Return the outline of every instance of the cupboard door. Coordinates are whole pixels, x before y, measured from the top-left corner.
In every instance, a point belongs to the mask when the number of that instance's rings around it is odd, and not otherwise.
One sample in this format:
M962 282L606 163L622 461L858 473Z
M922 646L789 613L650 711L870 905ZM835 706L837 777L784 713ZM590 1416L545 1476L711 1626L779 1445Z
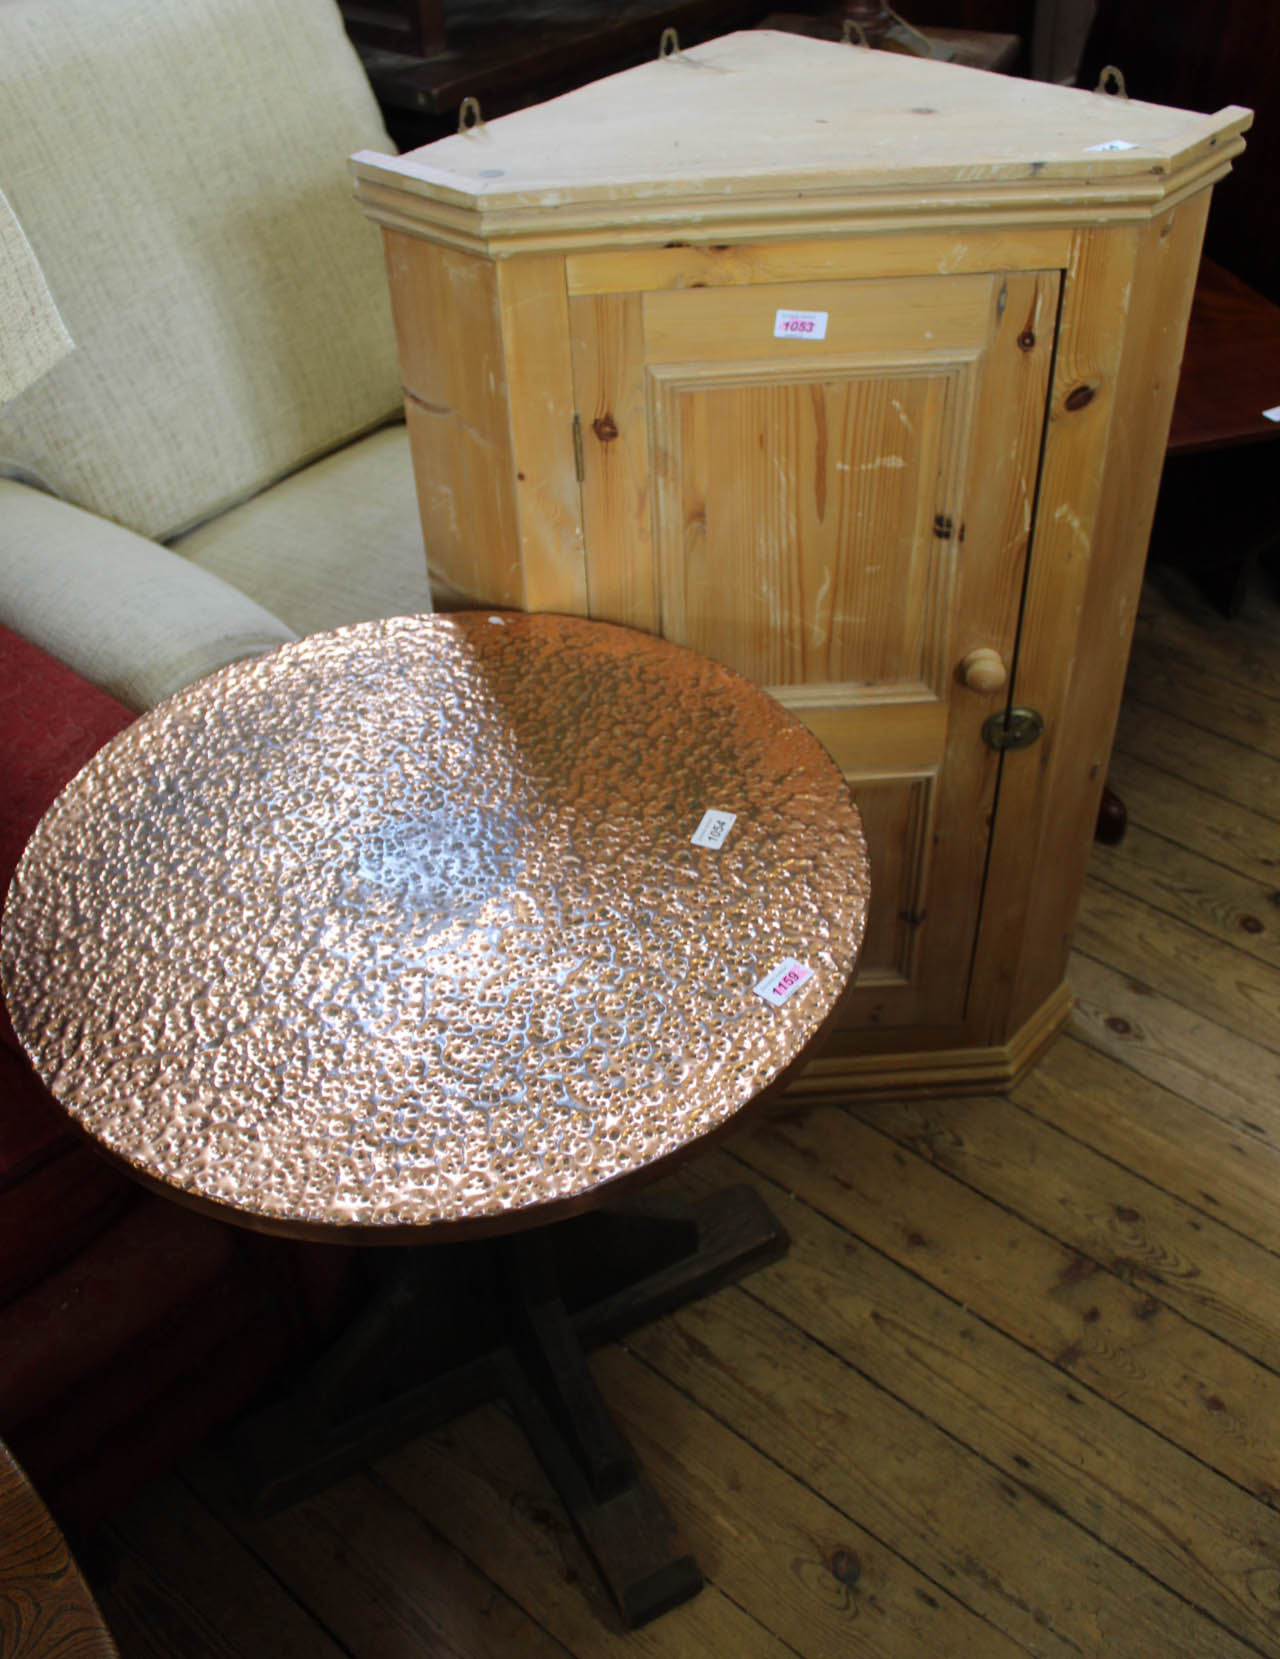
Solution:
M873 868L868 937L848 1018L852 1025L953 1027L963 1021L1000 761L981 741L981 726L1007 695L966 686L960 664L978 646L995 650L1011 672L1030 535L1060 279L1056 271L744 286L576 297L570 302L576 396L584 433L583 498L590 614L653 630L718 658L767 688L805 720L846 772L863 813Z

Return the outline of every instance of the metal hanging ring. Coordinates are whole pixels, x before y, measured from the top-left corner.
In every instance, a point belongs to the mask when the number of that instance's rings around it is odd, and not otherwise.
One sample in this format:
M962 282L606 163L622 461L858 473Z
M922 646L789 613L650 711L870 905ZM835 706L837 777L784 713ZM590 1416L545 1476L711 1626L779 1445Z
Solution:
M846 16L843 21L842 41L846 44L854 44L864 47L869 47L869 42L863 27L856 19Z
M1101 71L1095 92L1116 96L1124 99L1128 98L1124 75L1116 65L1107 65Z
M458 131L461 135L484 128L484 121L478 100L471 95L462 100L459 111Z
M673 26L663 29L660 39L659 54L659 59L669 59L681 56L682 54L677 31Z

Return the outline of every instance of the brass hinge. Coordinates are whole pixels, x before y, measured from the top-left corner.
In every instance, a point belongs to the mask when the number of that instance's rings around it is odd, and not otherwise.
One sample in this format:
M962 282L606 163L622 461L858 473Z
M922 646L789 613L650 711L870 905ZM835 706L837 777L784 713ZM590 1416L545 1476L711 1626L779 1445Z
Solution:
M580 483L584 482L585 474L583 444L580 415L576 411L572 418L572 434L575 464L576 479Z

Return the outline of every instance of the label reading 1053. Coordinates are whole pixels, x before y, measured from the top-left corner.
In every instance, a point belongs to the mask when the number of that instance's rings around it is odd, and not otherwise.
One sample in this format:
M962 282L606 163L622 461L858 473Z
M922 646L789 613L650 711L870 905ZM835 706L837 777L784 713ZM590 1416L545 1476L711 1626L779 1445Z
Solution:
M828 313L792 311L779 309L775 316L774 337L819 340L826 338Z

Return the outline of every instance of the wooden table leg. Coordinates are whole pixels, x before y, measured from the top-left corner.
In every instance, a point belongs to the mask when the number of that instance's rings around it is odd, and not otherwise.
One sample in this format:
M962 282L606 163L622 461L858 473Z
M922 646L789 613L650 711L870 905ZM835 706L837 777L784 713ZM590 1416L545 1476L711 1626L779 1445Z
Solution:
M534 1450L553 1483L581 1539L628 1626L639 1626L695 1595L704 1581L694 1559L682 1546L670 1514L645 1477L628 1442L620 1432L592 1378L584 1349L560 1295L552 1242L543 1234L513 1241L509 1249L515 1291L510 1373L503 1388Z
M788 1237L754 1188L724 1189L693 1206L670 1200L636 1200L536 1230L473 1243L371 1253L382 1280L363 1312L286 1396L249 1419L199 1459L200 1474L244 1506L265 1514L301 1499L479 1403L507 1396L627 1624L640 1625L697 1593L702 1576L593 1382L585 1354L592 1348L781 1257Z

